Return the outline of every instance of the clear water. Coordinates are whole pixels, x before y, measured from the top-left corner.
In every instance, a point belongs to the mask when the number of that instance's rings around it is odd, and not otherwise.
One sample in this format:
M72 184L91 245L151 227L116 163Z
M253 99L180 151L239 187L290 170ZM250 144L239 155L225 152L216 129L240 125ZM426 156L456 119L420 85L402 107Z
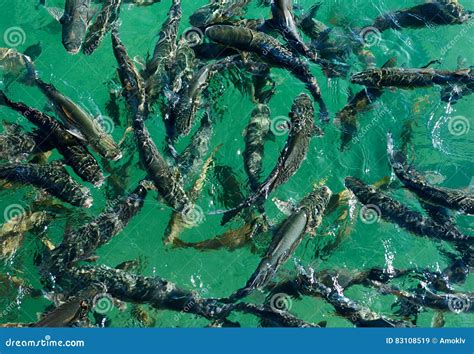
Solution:
M298 173L271 195L282 200L298 200L310 191L313 183L325 180L334 193L343 190L343 178L351 174L371 184L391 174L386 155L386 133L391 130L398 141L404 125L411 128L412 159L419 170L428 173L440 185L453 188L474 187L474 126L471 97L467 97L452 107L440 102L439 87L412 91L387 90L374 110L359 116L361 140L344 153L339 152L340 133L334 125L327 126L325 137L312 139L310 151ZM206 289L206 295L218 297L227 296L243 285L261 259L246 246L233 251L221 250L201 252L191 249L171 249L164 246L161 239L172 211L150 194L143 209L120 234L98 251L99 263L114 266L126 260L140 259L143 275L158 275L189 289ZM18 27L24 32L24 43L16 48L21 51L41 40L43 51L35 64L42 78L51 82L94 114L104 113L108 97L107 82L115 77L116 62L113 56L109 36L92 56L68 55L61 44L60 25L34 0L1 0L0 35L12 27ZM326 220L315 237L306 236L294 256L278 274L279 279L286 279L295 274L295 264L313 264L319 269L364 269L374 266L402 268L413 267L442 269L448 264L432 241L414 236L394 225L381 221L370 225L362 222L356 209L350 232L340 245L322 259L318 255L325 244L331 244L338 229ZM442 69L456 69L458 55L466 58L469 66L473 54L474 26L459 34L463 26L446 26L416 30L386 31L379 42L370 48L375 54L379 66L392 56L397 56L399 65L418 68L435 59L442 59ZM7 276L14 276L37 289L41 289L39 275L32 258L39 249L38 237L28 232L14 256L0 262L0 308L10 308L0 322L31 322L52 303L43 296L22 295ZM215 157L215 165L230 166L238 177L244 194L249 193L241 153L245 147L242 134L254 106L250 99L228 84L218 103L224 112L222 119L216 119L211 146L224 144ZM121 36L132 57L143 58L153 47L171 1L147 7L123 6ZM347 1L326 0L318 15L318 19L332 25L366 26L381 12L415 5L422 1L400 0ZM182 238L188 241L199 241L219 235L227 228L220 227L220 218L207 213L222 206L222 190L211 169L203 192L197 203L204 211L204 220L197 227L183 231ZM292 301L291 312L308 321L327 320L329 327L348 327L353 325L336 315L331 306L319 299L306 298L301 301ZM303 85L283 70L274 69L272 73L277 83L277 92L270 103L272 117L288 114L293 98L305 89ZM107 200L103 188L93 190L94 204L90 210L74 212L67 217L52 221L45 233L55 243L60 242L67 221L74 227L103 210ZM316 65L311 68L319 80L324 98L332 115L343 107L347 100L348 81L340 79L327 80ZM145 308L157 327L200 327L209 324L206 320L184 313ZM349 297L382 314L392 315L393 296L384 296L371 289L355 287L346 292ZM31 188L0 190L0 210L5 210L9 205L18 204L27 210L35 198L44 198ZM37 89L14 83L9 88L9 96L40 109L49 109L44 98ZM125 158L113 165L120 166L133 154L134 162L128 172L127 186L130 190L145 174L138 166L133 141L130 135L125 144ZM129 303L123 311L116 307L106 315L114 327L137 326ZM266 144L265 165L267 173L271 170L285 141L284 135ZM472 127L463 136L452 135L448 128L449 118L464 116ZM446 327L472 326L473 316L468 314L445 313ZM161 146L165 135L161 117L154 114L147 124L157 145ZM189 26L188 16L207 1L203 0L183 0L182 32ZM394 184L393 194L406 205L422 210L413 195ZM1 119L31 128L29 124L12 111L1 107ZM124 132L127 112L121 101L121 125L114 126L113 137L118 141ZM247 13L248 18L267 17L270 9L258 7L252 2ZM457 216L458 226L468 234L474 231L473 218ZM270 200L266 204L269 217L276 223L285 217ZM427 308L419 317L418 326L429 326L435 313ZM250 316L232 315L243 326L257 326L257 320ZM467 282L457 289L464 291L474 291L474 282L471 275ZM308 9L314 0L294 1L300 9ZM257 292L249 297L249 301L262 302L265 294ZM63 1L50 0L46 5L62 7ZM466 0L462 3L468 8L474 8L474 1ZM236 221L226 227L239 228L240 222ZM354 57L354 70L361 67ZM185 140L178 145L178 150L186 145ZM379 119L383 106L386 113Z

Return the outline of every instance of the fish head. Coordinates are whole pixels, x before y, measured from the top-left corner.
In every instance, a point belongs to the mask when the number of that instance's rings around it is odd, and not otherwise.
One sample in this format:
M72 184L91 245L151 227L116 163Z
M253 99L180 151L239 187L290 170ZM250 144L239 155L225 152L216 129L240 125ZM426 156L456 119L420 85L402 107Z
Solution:
M308 217L308 221L306 227L306 232L311 234L315 234L316 229L320 224L325 210L330 200L332 195L332 191L326 186L320 186L322 187L317 187L306 197L301 201L299 208L305 210Z
M312 132L313 126L314 109L313 102L309 95L305 93L301 93L294 101L291 110L289 114L291 127L290 128L292 133L296 133L300 132L304 129L308 131L308 133Z
M74 28L73 23L66 25L63 24L62 42L64 47L68 53L73 54L77 54L80 50L84 39L85 33L85 28L83 32L80 30L82 29Z

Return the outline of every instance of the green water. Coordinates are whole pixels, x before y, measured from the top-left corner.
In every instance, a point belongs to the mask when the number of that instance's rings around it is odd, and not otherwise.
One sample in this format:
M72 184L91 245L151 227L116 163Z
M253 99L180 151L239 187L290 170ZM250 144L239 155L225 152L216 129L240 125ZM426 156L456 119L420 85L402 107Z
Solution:
M451 117L463 116L473 125L471 96L464 98L449 110L440 100L439 87L411 91L387 90L373 111L359 115L361 138L344 153L339 151L340 131L332 124L326 127L324 138L313 138L308 156L295 176L271 195L280 199L297 201L310 191L313 183L324 180L335 193L343 190L343 178L351 174L371 184L391 174L386 155L386 133L391 130L398 142L404 125L408 125L412 131L410 156L419 170L427 173L444 187L467 188L474 185L474 128L459 136L450 134L447 123ZM188 249L170 249L163 245L162 238L171 213L170 209L150 193L143 209L118 236L98 251L98 263L114 266L126 260L141 259L141 274L162 276L184 288L205 291L206 296L223 297L243 286L261 258L247 246L230 252L224 249L204 252ZM42 7L36 9L37 1L29 0L4 1L0 2L0 35L13 26L24 31L24 43L16 48L21 51L41 40L43 50L35 65L43 80L50 81L64 93L80 103L95 115L104 114L109 95L106 83L115 76L116 63L108 36L92 56L68 55L61 44L61 27ZM323 247L332 243L339 229L332 225L333 216L324 221L315 237L306 236L294 256L278 273L279 280L295 275L295 264L313 265L318 269L366 269L373 266L402 268L417 267L438 270L447 266L447 260L440 255L437 245L428 239L416 237L394 225L381 221L371 224L362 223L358 209L352 209L351 231L341 244L323 258L319 256ZM419 67L435 59L442 59L442 69L456 69L458 55L466 58L469 66L473 52L474 26L469 27L460 35L463 26L446 26L426 29L383 32L381 41L371 48L380 67L389 57L396 56L400 65ZM14 276L37 289L41 289L40 276L32 260L40 248L37 236L28 232L15 255L1 262L0 309L10 309L1 317L0 322L31 322L52 303L44 297L30 294L22 296L6 275ZM222 145L215 158L215 165L231 167L238 177L245 195L249 193L241 153L245 149L242 134L254 105L249 98L227 84L218 104L225 113L215 120L211 146ZM171 1L162 0L162 3L147 7L131 7L124 5L121 14L121 36L131 57L144 58L153 47ZM411 6L422 2L409 0L357 1L325 0L317 19L332 25L349 21L352 26L366 26L382 11ZM220 226L220 218L208 212L221 208L223 191L211 169L197 204L204 212L204 219L197 227L183 231L182 238L188 241L199 241L219 235L229 227L237 228L241 221L235 221L224 228ZM351 327L352 323L335 315L333 308L321 299L292 300L290 311L305 320L315 322L326 320L329 327ZM272 74L277 84L277 91L270 103L272 117L287 116L293 100L305 87L284 70L274 69ZM58 218L49 224L46 234L55 244L60 242L67 222L75 227L102 211L107 202L104 189L93 189L94 205L87 211L76 210L66 218ZM322 93L332 117L347 101L348 80L341 79L327 80L319 68L314 64L311 69L320 82ZM395 297L381 295L371 288L353 287L346 292L347 296L379 313L392 316ZM203 327L209 322L189 314L145 308L158 327ZM17 203L27 210L35 198L44 198L31 188L0 190L0 211ZM38 89L15 83L8 88L9 95L39 109L49 109ZM112 165L121 166L134 153L134 159L127 181L128 190L146 175L139 167L133 140L130 135L125 143L124 159ZM106 314L114 327L137 326L129 303L123 310L116 307ZM265 145L265 172L270 173L285 141L284 135ZM146 122L154 140L161 148L165 132L160 115L154 115ZM466 313L445 313L446 327L462 327L472 325L474 318ZM395 183L391 193L406 205L421 210L415 197ZM207 0L183 0L182 32L189 26L188 16ZM1 120L19 123L28 129L32 126L12 111L1 107ZM121 102L121 125L115 125L112 136L119 141L126 127L126 106ZM268 216L275 224L285 217L270 200L266 204ZM469 234L474 232L473 218L457 216L458 227ZM246 18L268 17L269 9L250 5ZM417 325L430 326L435 311L427 309L420 313ZM258 326L253 316L231 315L243 326ZM474 291L474 282L471 276L458 290ZM254 292L248 299L256 303L264 301L265 293ZM294 1L303 9L309 8L314 0ZM63 1L48 1L47 6L63 7ZM353 57L353 70L361 69L361 64ZM473 0L463 2L466 8L474 8ZM181 149L187 144L185 138L176 148ZM7 46L0 36L1 47ZM361 88L353 86L354 93ZM56 153L50 159L60 158Z

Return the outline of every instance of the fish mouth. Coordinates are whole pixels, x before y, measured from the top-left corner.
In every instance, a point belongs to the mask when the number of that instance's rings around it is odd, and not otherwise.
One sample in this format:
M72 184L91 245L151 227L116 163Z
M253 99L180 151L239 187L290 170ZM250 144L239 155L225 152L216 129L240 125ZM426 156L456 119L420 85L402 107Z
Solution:
M73 55L78 54L81 48L79 47L77 48L68 48L70 49L66 48L66 49L68 53Z
M112 157L112 161L116 161L121 159L123 156L122 152L117 153L119 154L114 154Z

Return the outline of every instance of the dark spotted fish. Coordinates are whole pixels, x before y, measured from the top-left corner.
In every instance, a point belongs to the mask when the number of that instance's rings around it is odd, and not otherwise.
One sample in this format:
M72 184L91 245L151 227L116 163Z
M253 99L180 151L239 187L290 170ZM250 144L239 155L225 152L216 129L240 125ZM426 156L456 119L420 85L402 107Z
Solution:
M254 290L265 287L273 278L280 267L287 262L301 242L305 233L314 233L321 223L323 215L332 193L327 187L317 188L304 198L296 209L278 228L272 239L272 241L256 270L247 282L244 288L242 288L229 297L229 301L233 302L247 295Z
M388 137L388 154L390 163L396 175L405 186L423 200L428 203L459 211L470 215L474 215L474 195L463 191L446 188L438 187L430 184L423 175L422 175L406 162L406 158L401 151L395 149L392 136L389 132Z
M21 114L39 128L42 137L55 147L64 158L67 165L71 166L77 175L85 181L92 183L96 186L100 186L103 183L104 179L101 169L94 157L90 154L81 141L67 131L64 126L53 118L39 111L20 102L13 102L0 90L0 104L4 104Z
M43 266L46 271L50 272L54 275L59 275L76 262L86 259L92 255L98 247L106 243L113 237L122 231L133 217L140 211L144 203L147 193L147 186L146 181L142 181L130 194L115 200L111 203L112 206L106 209L94 219L90 222L73 231L66 234L62 243L53 250Z
M313 60L317 58L316 53L309 48L304 42L299 33L295 18L293 14L293 0L274 0L271 5L272 18L269 22L270 26L276 28L290 45L296 52Z
M468 243L472 243L473 238L463 234L447 225L442 225L431 219L426 217L419 213L410 209L383 193L353 177L347 177L345 180L346 187L352 191L360 202L365 205L370 205L374 206L374 212L381 213L378 216L390 222L392 222L409 231L417 235L430 237L452 242L456 244Z
M271 133L270 128L271 124L270 117L270 108L266 105L258 105L252 112L250 120L245 131L245 148L243 155L245 170L249 179L249 183L252 191L257 192L260 182L260 177L263 171L262 163L264 155L264 146L265 140Z
M49 151L54 148L50 143L42 138L39 131L29 133L23 130L22 127L16 124L8 124L4 123L4 133L0 135L0 159L9 161L10 162L19 162L27 159L33 155L43 153Z
M46 165L39 165L27 163L22 163L16 164L8 163L0 165L0 178L11 182L31 185L43 189L52 195L72 205L88 208L92 205L92 198L88 189L80 185L70 177L64 166L60 163L53 163Z
M192 26L199 27L206 27L213 24L230 21L235 17L243 15L246 7L250 2L250 0L223 0L221 1L213 1L208 4L203 6L198 9L190 16L189 20Z
M472 19L472 11L465 10L458 0L435 0L412 7L384 14L376 18L373 24L379 31L384 31L388 29L394 29L399 30L403 28L424 28L428 26L451 25L462 24Z
M255 52L262 60L276 66L284 68L290 71L293 75L306 84L306 86L316 101L319 105L321 117L322 121L328 121L328 114L326 106L322 98L319 86L317 80L312 74L307 63L296 56L290 51L284 47L274 38L264 33L259 32L246 28L227 25L217 25L206 28L206 36L215 42L227 45L243 51Z
M105 0L103 6L93 23L89 26L88 31L83 44L82 48L83 54L89 55L93 53L97 48L100 44L107 33L111 30L112 26L118 21L120 12L120 8L122 0Z
M189 144L177 158L177 160L180 170L183 175L193 174L197 172L199 167L203 164L203 160L210 147L210 142L213 132L213 126L209 116L209 112L206 111L203 116L200 127L192 136Z
M306 328L321 327L321 326L301 320L287 311L283 310L276 310L270 306L261 305L257 305L249 303L240 303L235 305L235 311L254 315L260 318L264 327L295 327L299 328L303 327Z
M80 50L88 29L90 18L92 17L93 11L91 8L91 0L65 0L64 12L60 20L62 27L62 43L66 50L71 54L77 54Z
M357 134L357 115L368 110L377 99L381 97L383 91L375 88L364 88L351 98L347 104L336 115L336 120L338 120L341 126L341 152L347 149L349 145Z
M36 84L52 104L56 111L68 128L70 132L85 141L99 154L106 159L117 160L121 158L122 154L119 147L115 142L110 134L92 117L81 107L69 98L57 90L52 84L48 84L36 77Z
M275 167L265 181L258 186L257 191L253 193L244 201L237 206L225 212L223 223L227 221L243 209L253 205L258 206L267 198L269 194L279 186L285 183L297 172L305 158L309 148L309 144L312 137L315 133L321 134L320 130L313 123L314 112L313 103L310 97L306 94L302 92L294 101L289 115L290 117L288 137L285 146L281 152Z
M114 54L119 65L118 71L123 88L125 97L133 115L133 124L135 139L138 149L141 162L161 195L167 203L170 206L178 212L189 206L189 199L184 190L179 176L170 167L159 152L149 133L144 121L147 114L145 89L143 80L130 59L123 44L119 38L117 30L113 28L112 33L112 41Z
M454 71L437 70L429 68L376 68L367 70L354 74L351 78L351 82L357 84L375 88L394 87L405 89L412 89L437 85L443 86L459 84L460 85L474 85L474 79L473 71L470 69L461 69Z

